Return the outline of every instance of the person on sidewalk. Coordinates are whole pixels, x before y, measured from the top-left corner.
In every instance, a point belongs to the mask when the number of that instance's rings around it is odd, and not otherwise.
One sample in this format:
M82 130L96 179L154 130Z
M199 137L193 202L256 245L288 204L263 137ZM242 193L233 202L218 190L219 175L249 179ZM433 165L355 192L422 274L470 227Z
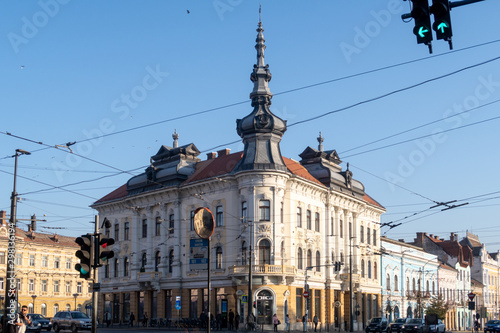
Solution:
M314 331L317 332L317 326L319 321L317 316L315 313L315 316L313 318L314 327Z
M147 313L148 312L144 312L142 324L143 324L143 327L147 327L148 325L148 318L149 320Z
M228 315L229 326L229 330L233 330L234 328L234 314L231 308Z
M32 325L32 321L28 315L28 307L24 304L21 309L21 312L16 315L15 321L14 326L15 324L16 332L19 333L25 333L27 328L27 326Z
M302 318L303 326L303 331L306 332L307 332L307 317L308 317L306 313Z
M285 319L285 323L286 325L285 330L289 332L290 330L290 321L289 316L290 315L286 314Z
M130 326L132 327L134 326L135 316L133 312L131 312L129 318L130 322Z
M275 332L279 331L278 330L279 320L276 314L273 315L274 333Z
M238 332L240 320L241 318L238 312L237 312L235 317L235 321L234 323L236 332L237 330Z

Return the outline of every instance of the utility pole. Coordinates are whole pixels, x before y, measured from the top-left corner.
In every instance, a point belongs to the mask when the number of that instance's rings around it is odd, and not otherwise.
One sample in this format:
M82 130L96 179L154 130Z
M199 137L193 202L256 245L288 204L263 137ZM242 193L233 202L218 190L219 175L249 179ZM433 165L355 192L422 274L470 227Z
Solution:
M252 283L253 267L253 247L254 225L253 221L247 221L247 224L248 222L250 227L249 248L249 265L248 288L248 310L247 319L246 323L248 324L252 315L253 307L253 294L252 287L253 281ZM255 321L253 325L256 325ZM253 322L253 317L252 320Z
M350 323L349 332L353 332L353 309L352 305L353 299L352 276L352 240L351 227L349 230L349 245L350 249L349 262L349 296L350 298L349 303L349 307Z
M93 276L92 299L92 333L97 333L97 327L97 292L95 286L97 282L97 277L98 267L94 262ZM99 215L95 215L95 219L94 238L96 241L94 241L94 257L97 257L99 252L99 242L97 241L98 237ZM98 261L98 258L95 258L96 262Z

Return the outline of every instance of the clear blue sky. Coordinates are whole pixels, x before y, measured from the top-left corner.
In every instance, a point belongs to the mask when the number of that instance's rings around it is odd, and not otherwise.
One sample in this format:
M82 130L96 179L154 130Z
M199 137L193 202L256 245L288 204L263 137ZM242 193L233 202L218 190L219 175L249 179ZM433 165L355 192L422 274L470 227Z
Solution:
M243 149L234 121L251 113L249 94L253 86L249 78L256 57L255 44L259 2L234 0L196 1L70 1L64 0L16 1L4 1L0 15L0 101L2 120L0 139L0 208L9 211L14 167L12 156L17 147L33 153L19 158L18 174L19 218L27 218L34 213L48 222L38 222L38 230L75 236L92 230L93 211L88 206L144 169L162 144L171 145L174 128L180 135L180 144L193 143L204 153L227 147L236 152ZM452 9L453 52L445 41L433 41L434 55L429 55L426 45L417 45L412 22L404 23L399 16L410 11L408 0L316 1L262 1L262 18L267 47L265 56L273 77L269 87L274 94L272 110L290 124L281 142L282 155L297 160L307 146L317 147L317 137L321 130L326 150L336 149L344 163L349 162L355 178L363 182L368 193L388 209L382 222L405 223L393 229L382 228L390 238L412 240L418 230L448 238L451 231L463 236L467 230L477 233L490 252L500 248L498 153L499 127L500 87L499 53L500 49L500 2L491 0ZM471 204L444 212L430 208L435 203L453 201ZM427 126L357 149L350 149L432 122ZM76 141L71 148L86 160L53 147ZM396 143L400 144L373 151L366 150ZM112 135L91 140L98 132ZM43 142L46 147L20 138ZM320 115L326 116L306 122L301 122ZM213 109L219 109L187 117L185 116ZM157 125L127 130L152 123ZM452 118L446 117L469 110Z

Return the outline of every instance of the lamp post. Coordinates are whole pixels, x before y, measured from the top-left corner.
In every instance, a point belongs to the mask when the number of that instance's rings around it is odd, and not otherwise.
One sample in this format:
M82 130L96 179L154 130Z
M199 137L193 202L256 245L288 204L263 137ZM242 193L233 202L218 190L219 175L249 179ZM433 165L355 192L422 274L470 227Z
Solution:
M4 308L4 320L3 327L5 328L8 321L13 321L14 317L17 312L17 284L15 276L15 260L8 259L6 269L5 305ZM8 245L9 258L11 254L15 254L11 257L15 258L16 244L16 212L18 196L16 190L17 164L18 156L23 155L30 155L31 153L21 149L16 149L14 157L15 159L14 174L13 191L11 197L11 210L10 219L8 227L9 238Z
M32 295L31 298L32 296L33 304L33 313L36 313L35 308L35 301L37 297L37 295Z
M77 297L80 295L78 293L74 293L73 296L75 300L74 305L74 309L76 312L76 305Z

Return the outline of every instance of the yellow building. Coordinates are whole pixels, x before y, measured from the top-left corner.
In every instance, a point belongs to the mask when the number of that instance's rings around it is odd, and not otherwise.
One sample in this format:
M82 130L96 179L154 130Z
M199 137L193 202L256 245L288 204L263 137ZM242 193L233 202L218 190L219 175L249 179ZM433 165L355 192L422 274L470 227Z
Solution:
M75 253L80 247L74 242L76 238L54 234L50 235L32 231L30 225L27 231L17 228L16 237L16 249L15 260L18 291L18 305L28 305L30 313L40 313L51 318L57 311L69 309L74 310L75 308L84 312L90 312L84 308L91 303L91 290L90 283L79 277L79 273L74 268L77 261ZM3 313L4 306L7 253L7 242L8 236L6 212L0 210L0 291L2 301L0 307Z

